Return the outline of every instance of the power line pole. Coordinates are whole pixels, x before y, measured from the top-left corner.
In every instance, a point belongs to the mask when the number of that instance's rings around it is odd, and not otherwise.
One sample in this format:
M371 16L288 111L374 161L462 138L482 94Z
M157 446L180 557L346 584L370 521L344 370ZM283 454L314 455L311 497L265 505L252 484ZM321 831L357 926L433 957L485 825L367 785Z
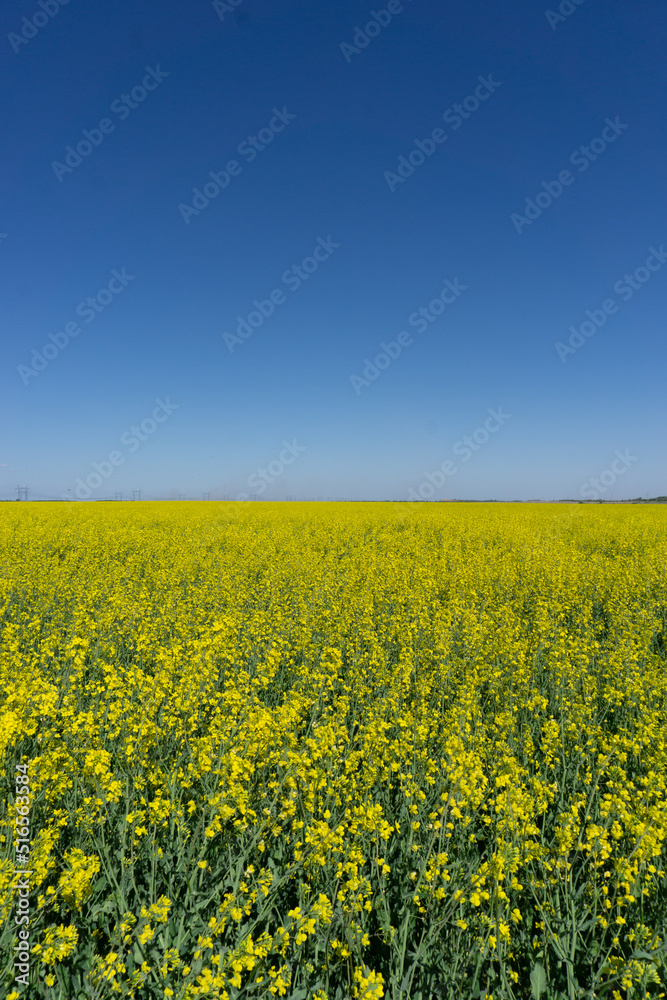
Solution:
M133 501L137 499L141 501L141 490L132 490L132 499Z
M178 501L183 501L186 499L186 495L184 494L179 494L178 499L180 500Z
M206 492L202 493L202 500L205 501L209 501L210 499L210 493Z
M22 487L17 485L17 500L27 501L28 499L29 488L27 485Z

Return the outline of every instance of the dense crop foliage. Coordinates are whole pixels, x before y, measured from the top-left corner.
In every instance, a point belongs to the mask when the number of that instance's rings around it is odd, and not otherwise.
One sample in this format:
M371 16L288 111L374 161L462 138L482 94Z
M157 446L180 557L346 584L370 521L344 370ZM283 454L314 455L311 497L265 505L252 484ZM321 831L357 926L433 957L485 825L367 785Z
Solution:
M518 505L514 504L3 504L0 550L0 880L2 996L19 997L14 979L16 767L26 765L30 791L30 986L21 993L32 998L284 998L296 1000L567 997L661 997L667 973L667 524L663 508Z

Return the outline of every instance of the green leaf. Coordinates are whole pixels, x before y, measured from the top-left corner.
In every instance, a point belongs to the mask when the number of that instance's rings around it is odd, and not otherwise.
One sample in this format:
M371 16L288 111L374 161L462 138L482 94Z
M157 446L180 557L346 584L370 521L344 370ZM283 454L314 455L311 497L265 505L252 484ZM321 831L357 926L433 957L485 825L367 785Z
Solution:
M530 978L531 984L531 992L534 1000L538 1000L547 987L547 980L544 968L540 963L536 963L532 970Z
M654 962L655 955L642 950L635 950L630 957L633 959L641 959L647 961Z

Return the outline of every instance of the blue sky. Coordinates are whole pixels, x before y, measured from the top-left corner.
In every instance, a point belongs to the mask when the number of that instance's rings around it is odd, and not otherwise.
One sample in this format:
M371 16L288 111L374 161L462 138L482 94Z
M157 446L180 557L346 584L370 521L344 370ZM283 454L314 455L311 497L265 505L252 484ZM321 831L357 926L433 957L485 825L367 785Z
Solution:
M286 0L146 4L12 0L2 10L3 169L0 251L2 329L0 497L15 498L17 484L30 486L30 497L97 499L142 489L142 497L378 498L617 499L665 494L667 223L664 179L666 10L657 0L632 7L624 2L430 4L414 0L323 4Z

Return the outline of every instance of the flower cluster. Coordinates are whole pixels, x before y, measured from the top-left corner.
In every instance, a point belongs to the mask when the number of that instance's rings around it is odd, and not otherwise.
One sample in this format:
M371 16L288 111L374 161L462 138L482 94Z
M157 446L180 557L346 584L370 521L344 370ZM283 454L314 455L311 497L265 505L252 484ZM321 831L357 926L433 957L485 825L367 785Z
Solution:
M147 998L334 997L448 996L454 982L460 996L526 997L543 979L545 995L658 997L667 976L667 577L667 528L661 508L524 505L160 504L2 505L6 528L0 554L0 780L5 805L0 820L0 949L13 952L13 798L15 765L27 764L31 787L32 997L83 995Z

